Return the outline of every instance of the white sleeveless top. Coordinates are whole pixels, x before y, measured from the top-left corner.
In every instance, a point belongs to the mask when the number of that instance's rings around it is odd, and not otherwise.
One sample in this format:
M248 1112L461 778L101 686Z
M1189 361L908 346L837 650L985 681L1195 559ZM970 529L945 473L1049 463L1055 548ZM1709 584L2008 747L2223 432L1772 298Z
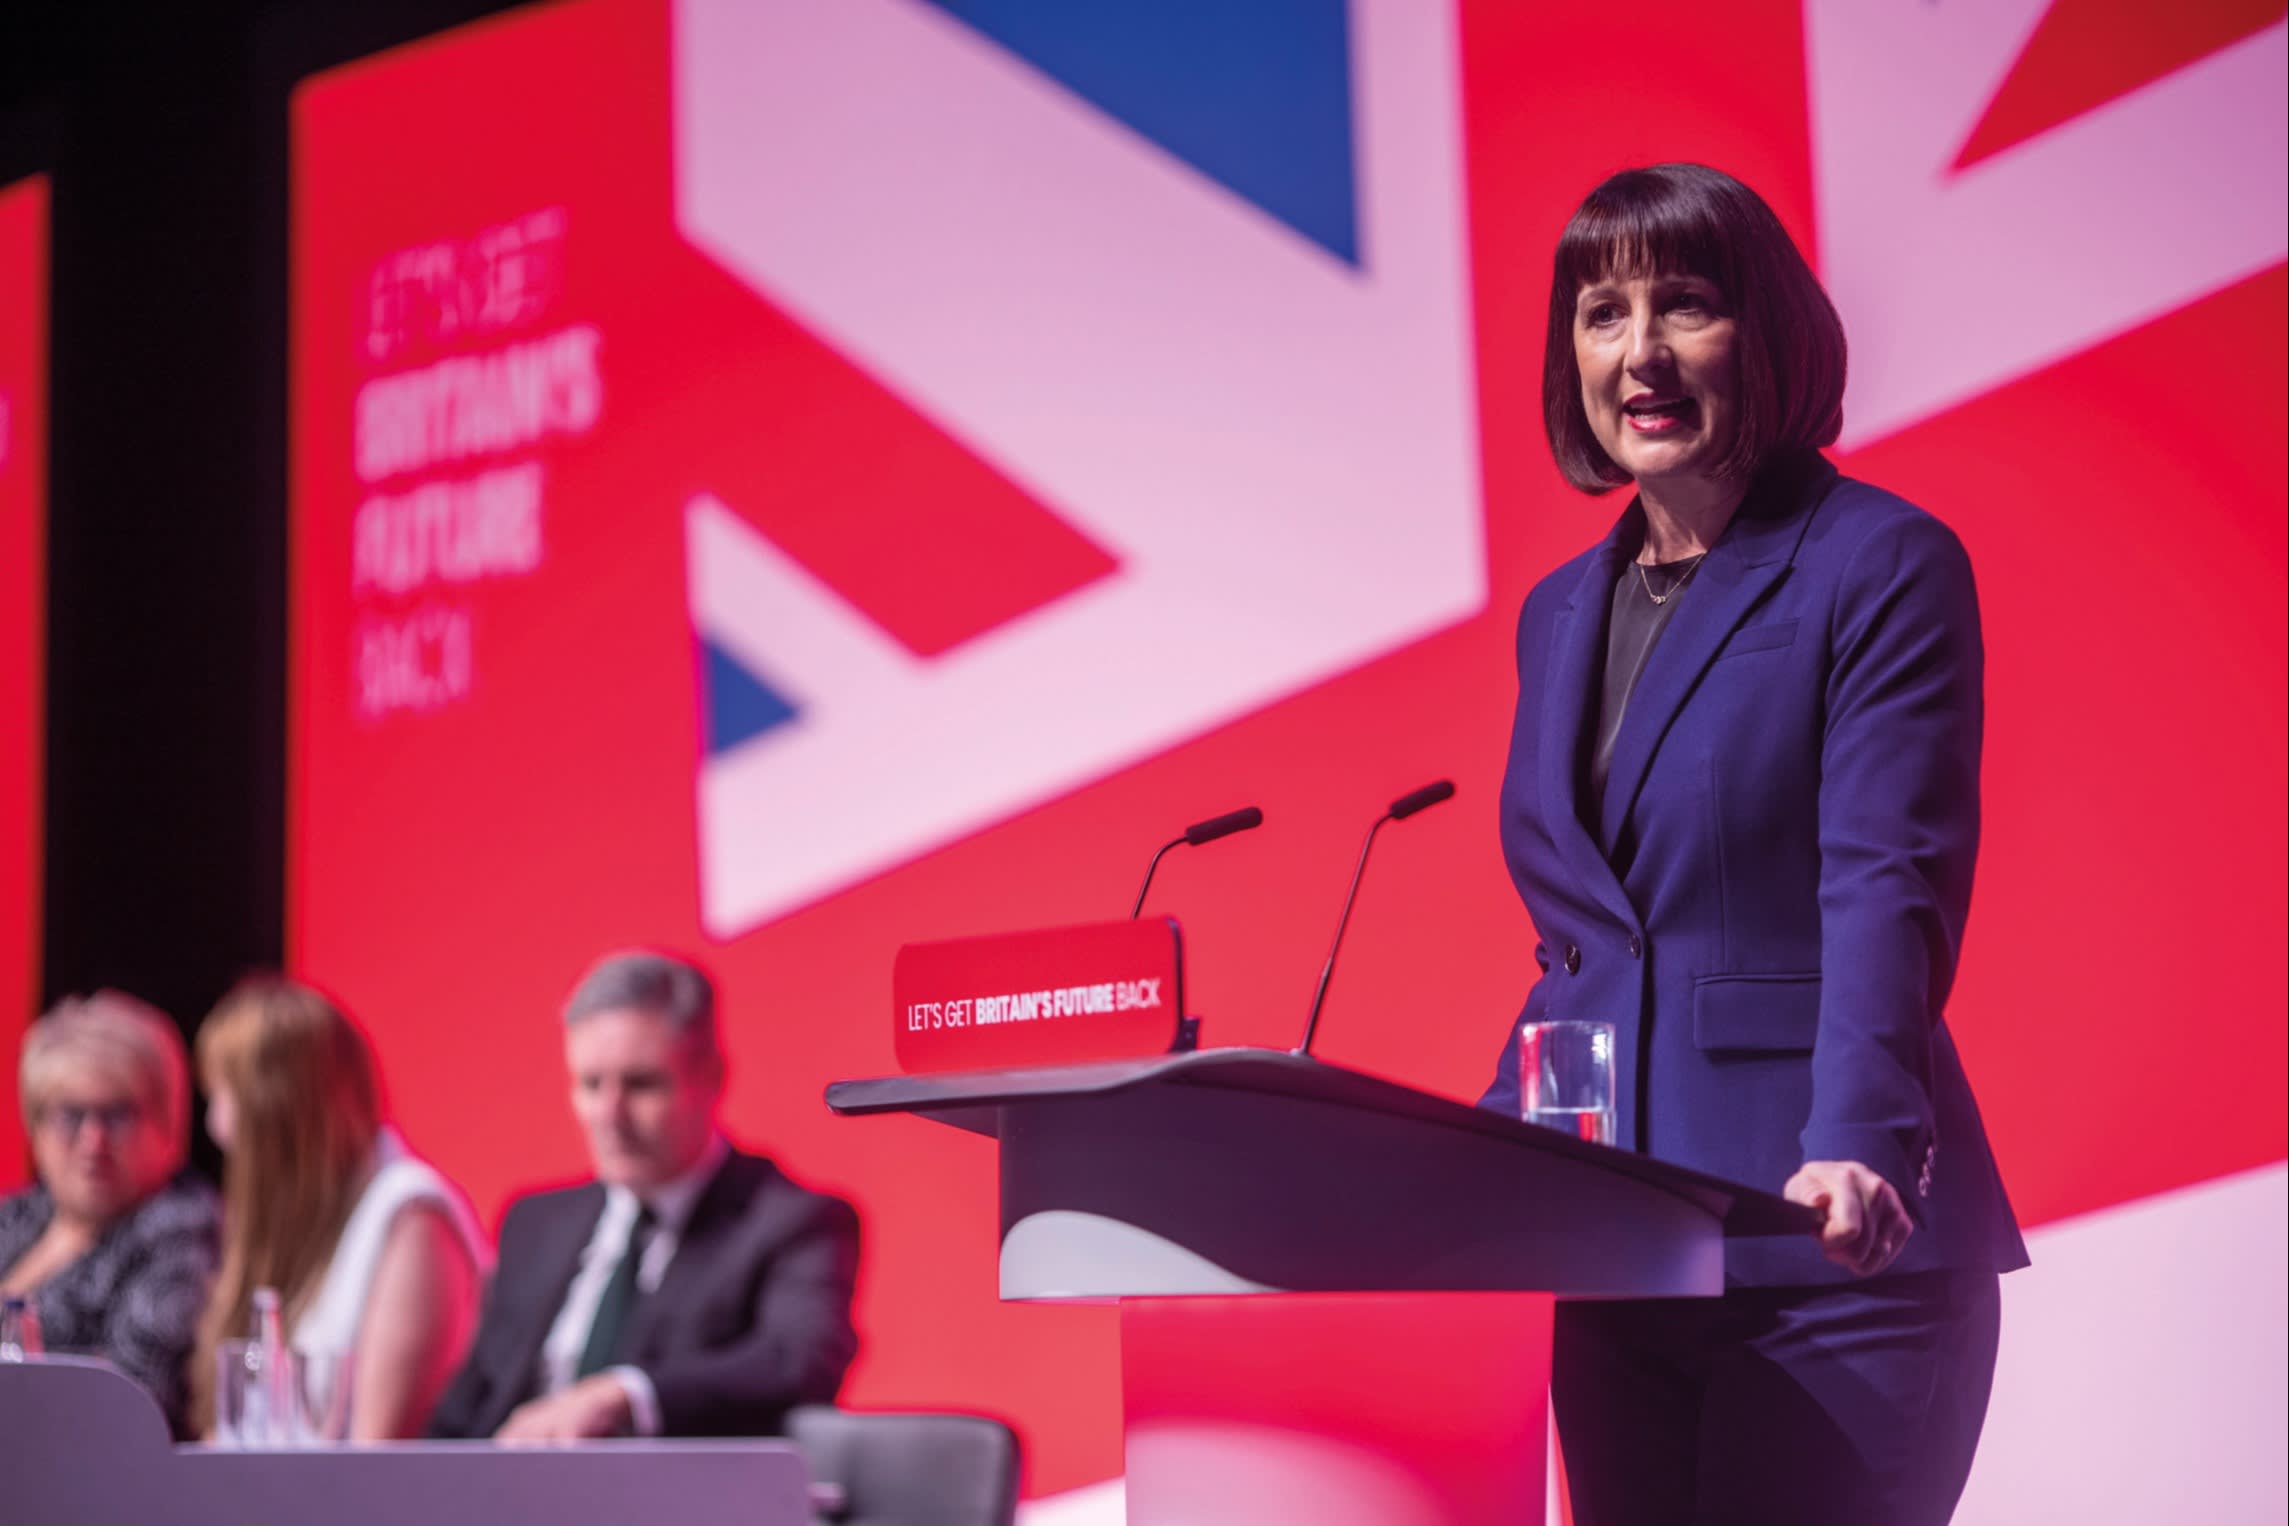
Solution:
M370 1289L388 1233L400 1211L416 1205L440 1211L482 1278L489 1269L490 1251L460 1193L428 1164L411 1155L395 1131L385 1126L376 1138L376 1168L342 1229L318 1292L295 1323L289 1344L296 1350L317 1353L349 1353L354 1347Z

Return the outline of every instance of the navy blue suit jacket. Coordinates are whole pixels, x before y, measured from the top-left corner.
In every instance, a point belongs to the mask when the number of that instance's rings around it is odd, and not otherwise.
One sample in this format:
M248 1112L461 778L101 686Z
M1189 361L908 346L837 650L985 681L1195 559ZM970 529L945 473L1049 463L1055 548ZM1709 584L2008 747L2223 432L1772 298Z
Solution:
M1898 1189L1918 1225L1893 1270L2013 1269L2027 1258L1943 1014L1969 907L1979 828L1982 650L1972 569L1958 539L1939 520L1808 455L1765 471L1684 592L1627 705L1598 819L1583 819L1583 761L1595 729L1613 585L1643 540L1643 513L1633 504L1601 544L1547 576L1526 598L1518 633L1520 700L1501 806L1505 857L1537 930L1539 974L1518 1020L1603 1019L1617 1025L1617 1143L1774 1192L1808 1158L1862 1161ZM1751 1285L1815 1284L1846 1279L1808 1239L1745 1239L1728 1247L1728 1282ZM1515 1027L1482 1105L1516 1115L1518 1062Z

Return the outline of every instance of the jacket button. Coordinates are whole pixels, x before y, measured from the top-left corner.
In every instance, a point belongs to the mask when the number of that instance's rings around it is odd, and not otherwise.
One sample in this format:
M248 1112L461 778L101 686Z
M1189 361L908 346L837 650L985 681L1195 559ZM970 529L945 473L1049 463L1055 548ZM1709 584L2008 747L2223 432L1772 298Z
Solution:
M1577 945L1569 943L1564 950L1563 957L1564 968L1569 975L1578 973L1581 963L1581 952Z
M1643 945L1639 936L1634 933L1628 935L1626 944L1628 951L1632 958L1642 958Z

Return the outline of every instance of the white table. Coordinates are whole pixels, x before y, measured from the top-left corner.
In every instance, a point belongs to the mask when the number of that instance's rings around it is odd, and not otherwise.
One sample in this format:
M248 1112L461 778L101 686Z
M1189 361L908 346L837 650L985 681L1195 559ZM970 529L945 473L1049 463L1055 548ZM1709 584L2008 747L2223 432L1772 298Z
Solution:
M481 1442L416 1442L262 1450L172 1445L159 1407L141 1387L103 1362L61 1356L0 1365L0 1510L11 1523L171 1522L179 1526L243 1526L247 1523L325 1523L329 1526L482 1526L529 1521L548 1526L601 1526L672 1519L680 1526L809 1526L808 1470L793 1445L779 1441L618 1441L532 1449L504 1448Z

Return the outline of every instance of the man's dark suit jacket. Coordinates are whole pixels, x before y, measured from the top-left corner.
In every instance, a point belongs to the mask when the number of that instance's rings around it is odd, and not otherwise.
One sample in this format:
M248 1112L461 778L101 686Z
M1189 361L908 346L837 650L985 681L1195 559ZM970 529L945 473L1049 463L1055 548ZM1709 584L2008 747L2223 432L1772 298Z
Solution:
M850 1313L859 1248L858 1218L848 1202L799 1187L766 1159L733 1150L696 1202L659 1286L639 1303L623 1336L621 1361L642 1369L655 1389L665 1436L775 1434L791 1406L833 1401L858 1345ZM452 1439L492 1436L517 1405L537 1395L541 1350L605 1204L605 1189L593 1183L524 1197L511 1204L501 1228L498 1260L472 1349L432 1415L429 1434Z

